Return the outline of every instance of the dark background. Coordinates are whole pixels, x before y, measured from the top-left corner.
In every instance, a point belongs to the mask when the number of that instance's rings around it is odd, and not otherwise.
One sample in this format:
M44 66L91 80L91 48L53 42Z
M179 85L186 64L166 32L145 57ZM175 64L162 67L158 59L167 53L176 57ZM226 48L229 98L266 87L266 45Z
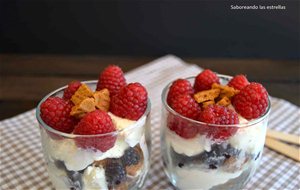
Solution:
M219 73L231 75L246 74L249 80L262 83L272 96L282 98L300 106L300 0L268 1L243 0L235 1L220 1L212 0L208 1L172 0L167 1L139 0L114 1L88 0L0 0L0 120L4 119L34 108L41 99L51 91L67 84L73 80L97 80L100 71L110 64L117 64L126 72L167 54L173 54L181 58L186 62L195 64L203 68L207 68ZM285 6L287 10L230 10L231 5L280 5Z
M171 53L180 56L198 57L255 58L288 59L299 59L300 41L299 1L194 1L121 1L79 0L0 0L0 53L78 54L103 55L159 56ZM287 10L230 10L230 5L284 5Z

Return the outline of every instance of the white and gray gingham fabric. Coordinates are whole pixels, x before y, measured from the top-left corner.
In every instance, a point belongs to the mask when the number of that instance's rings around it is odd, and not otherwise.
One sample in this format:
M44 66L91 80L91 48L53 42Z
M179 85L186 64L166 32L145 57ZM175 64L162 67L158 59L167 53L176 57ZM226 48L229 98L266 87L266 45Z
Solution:
M48 177L47 171L44 162L40 142L39 131L35 117L35 111L32 110L9 119L0 122L0 170L1 174L0 181L0 190L21 189L53 189ZM202 69L197 66L185 63L177 57L171 56L166 56L131 71L126 74L127 81L132 82L137 81L145 85L148 90L152 103L151 119L152 127L152 149L151 168L145 184L144 189L159 190L165 189L170 190L175 189L169 182L162 169L162 163L160 155L160 119L161 101L160 94L164 86L171 81L177 78L195 75ZM255 175L244 189L250 190L255 189L289 189L293 190L300 189L300 165L296 162L266 148L265 148L261 163ZM300 121L300 108L284 100L276 98L271 98L272 109L269 121L269 128L290 133L299 135Z

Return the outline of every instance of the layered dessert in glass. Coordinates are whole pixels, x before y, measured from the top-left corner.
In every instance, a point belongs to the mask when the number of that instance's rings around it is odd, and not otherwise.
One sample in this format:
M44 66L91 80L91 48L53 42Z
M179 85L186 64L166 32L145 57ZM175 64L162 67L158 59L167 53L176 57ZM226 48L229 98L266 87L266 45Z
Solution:
M178 79L167 85L163 91L162 96L163 107L162 114L161 139L161 149L165 172L174 186L180 189L192 190L197 189L240 189L244 187L255 171L258 166L263 150L270 107L270 103L267 91L261 84L253 82L250 83L244 75L238 75L234 77L223 75L219 75L207 69L203 71L196 76L184 79Z
M52 183L56 189L105 189L114 190L141 189L147 176L150 164L150 148L151 143L150 134L150 125L149 116L151 107L146 90L140 83L133 83L127 84L122 71L119 67L113 65L106 68L100 75L98 81L89 81L83 82L75 81L66 86L52 92L42 99L37 108L36 115L40 128L43 152L45 157L50 178Z

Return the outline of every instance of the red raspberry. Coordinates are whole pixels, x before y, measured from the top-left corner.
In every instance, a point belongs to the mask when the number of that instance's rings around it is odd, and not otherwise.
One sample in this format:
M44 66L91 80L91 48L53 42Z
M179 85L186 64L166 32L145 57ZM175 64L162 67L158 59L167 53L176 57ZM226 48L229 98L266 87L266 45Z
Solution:
M97 85L97 91L106 88L108 89L110 93L110 97L112 97L118 93L122 87L126 86L126 80L124 76L123 72L120 67L114 65L110 65L112 66L109 66L100 74L99 79Z
M171 112L168 116L167 121L167 126L178 135L182 137L187 139L189 138L193 138L197 135L198 131L198 127L191 121L189 121L176 115L173 115Z
M113 97L111 103L110 107L110 111L114 114L120 117L125 118L132 120L138 120L144 113L147 107L147 99L148 101L147 93L146 89L139 83L131 83L126 86L120 90L120 92Z
M249 82L247 79L245 75L237 75L229 81L228 86L232 87L238 90L241 90L250 83Z
M252 82L240 91L240 93L236 95L233 99L233 105L238 113L242 115L244 118L249 119L253 119L257 118L263 114L268 106L268 94L266 90L261 84Z
M73 131L74 134L85 135L89 135L104 134L116 131L116 129L110 117L106 112L100 110L96 110L86 114L80 121ZM104 152L113 147L116 139L116 136L110 135L103 135L105 136L91 137L77 137L76 140L76 145L82 148L86 148L97 149L103 152Z
M220 83L219 80L218 76L215 73L208 69L207 69L198 74L195 80L195 82L194 86L195 92L197 92L205 90L211 89L212 84L215 83Z
M73 81L69 83L67 88L64 91L63 98L66 100L72 99L71 98L81 85L81 82L77 81Z
M214 139L227 139L231 136L237 131L237 127L230 127L226 126L227 125L234 124L238 124L239 122L238 114L233 110L229 109L229 108L217 105L213 105L206 107L199 115L198 121L205 122L205 123L212 124L225 125L225 126L219 126L221 127L215 126L202 126L204 127L198 131L201 133L207 133L207 136L211 137Z
M77 120L71 116L70 117L70 112L72 108L73 104L69 101L67 101L59 97L50 97L45 101L41 104L41 108L40 109L41 113L41 117L46 124L55 129L59 131L67 133L71 133L73 131L74 127L77 123Z
M192 119L196 119L200 111L200 108L198 104L193 98L191 95L187 94L184 94L177 97L177 98L173 100L171 105L170 106L178 113L184 116Z
M169 90L167 98L167 102L170 106L171 105L171 101L177 97L178 95L187 94L193 94L193 90L192 86L188 80L184 79L177 79L177 80L173 82Z

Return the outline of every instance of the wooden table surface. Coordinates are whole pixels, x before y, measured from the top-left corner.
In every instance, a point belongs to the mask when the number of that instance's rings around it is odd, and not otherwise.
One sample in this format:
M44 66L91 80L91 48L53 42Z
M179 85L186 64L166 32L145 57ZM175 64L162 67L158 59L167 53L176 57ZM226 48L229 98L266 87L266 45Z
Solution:
M1 78L0 83L0 120L19 114L35 107L41 98L55 89L64 85L73 80L93 80L97 79L100 72L109 64L117 64L126 72L149 62L158 57L139 57L117 56L77 56L55 55L26 55L0 54L0 74ZM300 106L300 66L299 61L284 60L280 61L276 60L260 59L210 59L181 57L184 61L196 64L204 68L208 68L216 72L224 74L231 75L242 73L247 75L250 81L256 81L262 83L267 89L270 95L285 99L299 106Z

